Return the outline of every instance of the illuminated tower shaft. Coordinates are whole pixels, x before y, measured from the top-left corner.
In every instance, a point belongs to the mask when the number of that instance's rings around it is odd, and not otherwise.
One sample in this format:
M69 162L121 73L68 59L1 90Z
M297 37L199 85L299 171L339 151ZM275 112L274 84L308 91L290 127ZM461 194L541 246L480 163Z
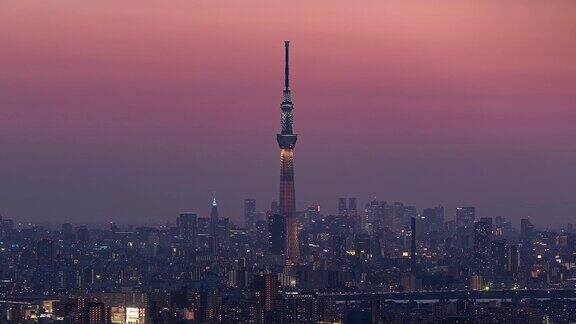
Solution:
M287 263L297 264L300 260L300 256L298 234L298 224L295 213L294 167L293 152L297 139L297 135L293 133L293 106L291 98L291 93L289 85L289 41L285 41L285 87L283 93L283 100L280 108L282 112L281 123L281 133L277 135L277 139L280 149L280 213L285 221L285 236L284 253Z

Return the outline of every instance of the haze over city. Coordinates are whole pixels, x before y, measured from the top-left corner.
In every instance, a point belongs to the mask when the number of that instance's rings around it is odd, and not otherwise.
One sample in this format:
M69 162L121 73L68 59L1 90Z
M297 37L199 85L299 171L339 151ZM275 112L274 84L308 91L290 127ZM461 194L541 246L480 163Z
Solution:
M451 0L325 1L223 0L123 1L24 0L0 3L0 323L35 324L251 324L576 323L576 200L572 192L576 181L576 109L576 2L572 0Z
M318 202L326 212L336 211L337 196L357 196L362 205L370 199L407 202L419 207L446 206L446 219L452 219L456 205L476 205L478 217L505 216L516 221L525 216L541 227L557 226L576 221L573 189L576 182L575 105L576 91L576 12L572 1L364 1L360 3L345 1L179 1L153 2L131 1L23 1L0 3L0 180L0 214L14 219L38 222L135 222L160 223L173 220L180 211L191 210L207 217L213 192L217 194L221 215L241 221L243 199L253 196L264 211L278 195L278 108L282 86L282 40L292 40L295 131L300 138L295 153L297 210Z

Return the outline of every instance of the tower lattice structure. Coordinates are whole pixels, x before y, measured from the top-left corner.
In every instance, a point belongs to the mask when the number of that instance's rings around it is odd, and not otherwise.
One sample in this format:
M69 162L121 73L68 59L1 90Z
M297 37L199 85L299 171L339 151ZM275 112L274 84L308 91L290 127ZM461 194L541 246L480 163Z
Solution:
M285 41L285 75L283 97L281 105L281 133L277 135L277 139L280 149L280 213L285 221L285 233L284 256L288 264L296 264L300 262L300 257L298 233L298 223L295 212L294 166L294 149L297 139L297 135L293 133L293 111L294 107L292 101L289 83L289 41Z

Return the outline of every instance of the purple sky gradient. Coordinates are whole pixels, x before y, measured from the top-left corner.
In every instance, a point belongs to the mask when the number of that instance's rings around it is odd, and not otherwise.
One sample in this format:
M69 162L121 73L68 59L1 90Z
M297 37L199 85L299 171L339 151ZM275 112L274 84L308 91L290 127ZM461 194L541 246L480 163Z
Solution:
M481 216L530 217L538 225L557 225L576 221L576 126L576 2L570 0L452 1L266 1L50 1L20 1L0 2L0 214L20 220L78 223L108 221L161 223L174 220L180 210L191 210L207 216L212 192L217 191L222 215L239 220L243 198L256 197L259 209L265 209L278 194L279 152L274 137L279 128L282 75L283 39L292 40L292 70L295 104L295 131L300 134L295 156L298 208L318 201L325 211L334 211L338 196L358 196L362 204L370 197L415 204L420 208L438 205L476 205Z

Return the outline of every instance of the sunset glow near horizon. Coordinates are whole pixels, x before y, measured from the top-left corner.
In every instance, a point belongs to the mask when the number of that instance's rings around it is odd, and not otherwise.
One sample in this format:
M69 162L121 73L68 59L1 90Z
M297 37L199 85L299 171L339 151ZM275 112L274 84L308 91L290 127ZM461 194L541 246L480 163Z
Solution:
M529 217L538 225L559 225L575 221L576 151L576 1L316 1L72 1L18 1L0 3L0 214L20 220L59 222L136 222L161 223L174 220L179 211L190 210L207 217L214 190L223 216L241 220L243 198L256 198L259 210L265 210L278 194L278 149L274 135L278 132L283 78L283 40L291 40L291 77L294 98L295 130L299 137L295 155L298 210L317 202L327 211L335 210L337 196L356 196L363 203L372 197L389 201L402 201L423 208L441 204L451 209L458 205L476 205L479 216ZM447 210L446 219L453 218L453 210Z

